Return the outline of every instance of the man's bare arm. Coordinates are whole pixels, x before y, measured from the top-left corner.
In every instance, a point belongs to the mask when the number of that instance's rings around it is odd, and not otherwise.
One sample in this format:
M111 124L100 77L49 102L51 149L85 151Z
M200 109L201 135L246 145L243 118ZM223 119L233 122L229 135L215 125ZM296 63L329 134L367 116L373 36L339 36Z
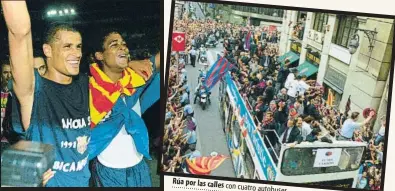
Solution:
M161 63L160 58L160 52L158 52L155 57L155 62L156 70L159 71L160 71L160 67Z
M32 39L30 18L25 1L1 1L4 13L5 20L8 28L11 65L11 69L13 77L13 88L18 99L21 105L22 122L25 129L27 129L30 123L30 118L33 104L34 86L33 52L32 43Z

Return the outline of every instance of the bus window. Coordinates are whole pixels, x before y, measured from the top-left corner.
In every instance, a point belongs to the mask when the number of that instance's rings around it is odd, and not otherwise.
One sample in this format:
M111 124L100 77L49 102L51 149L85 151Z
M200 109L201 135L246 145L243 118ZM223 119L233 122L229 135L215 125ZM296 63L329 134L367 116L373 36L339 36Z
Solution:
M317 174L332 173L344 172L349 171L355 171L360 167L361 159L363 155L365 147L348 147L346 148L290 148L284 151L283 158L281 164L281 173L286 176L305 175Z
M240 128L239 123L236 119L234 122L233 129L233 131L236 136L236 138L239 144L240 142L241 132Z
M247 147L245 141L244 144L243 144L245 148L244 149L245 153L244 156L244 160L246 165L245 166L247 170L246 170L248 174L249 178L254 177L255 167L253 160L248 148Z

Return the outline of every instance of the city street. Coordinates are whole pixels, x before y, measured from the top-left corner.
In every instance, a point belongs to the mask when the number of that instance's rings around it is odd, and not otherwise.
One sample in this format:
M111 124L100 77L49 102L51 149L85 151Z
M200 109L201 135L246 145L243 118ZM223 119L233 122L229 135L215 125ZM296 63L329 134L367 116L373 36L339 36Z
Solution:
M214 152L226 156L232 155L229 149L233 143L227 141L219 108L219 82L210 90L211 102L204 111L198 101L193 104L198 83L199 69L205 68L198 61L201 37L204 43L212 41L211 35L223 34L230 40L226 42L226 50L232 50L233 54L228 54L225 58L239 61L232 70L232 78L225 81L230 91L224 92L232 102L231 107L226 109L236 111L229 115L225 114L231 122L236 119L239 123L231 123L234 143L247 143L237 149L231 150L235 157L235 165L231 159L227 159L217 168L211 172L206 171L205 160L192 153L197 159L195 165L189 164L191 174L230 177L321 185L328 185L337 187L379 190L381 183L382 158L385 142L386 111L390 78L388 74L375 78L387 69L385 64L371 63L370 59L358 59L363 55L369 55L382 63L387 63L382 54L377 55L381 46L373 47L371 37L359 39L363 33L393 34L393 22L387 23L381 19L367 17L368 22L360 26L358 17L354 16L280 9L197 2L179 2L176 6L178 10L173 25L178 31L173 32L172 51L181 52L197 45L196 64L193 68L189 59L185 67L186 71L176 70L185 63L178 56L172 55L169 83L173 86L184 82L183 76L187 75L191 103L196 121L196 148L205 158ZM179 120L174 114L180 109L191 113L189 106L185 106L185 95L182 91L183 96L181 100L168 100L167 116L168 128L165 147L168 151L163 171L180 173L182 162L174 150L195 142L194 137L185 140L178 126ZM210 67L216 62L219 55L223 55L224 48L221 39L216 48L207 48L207 59ZM247 106L241 95L247 95L249 100L255 100L252 106ZM376 32L376 27L382 25L389 27ZM173 91L169 91L169 96L179 96ZM353 26L365 28L352 31ZM274 130L278 136L267 133ZM180 155L184 156L188 153L181 150ZM260 120L257 125L252 118ZM369 145L368 150L360 149ZM193 128L190 123L187 128ZM278 155L276 160L274 153Z
M199 73L199 68L203 68L197 61L195 68L190 65L187 65L186 68L188 75L188 83L190 87L191 91L191 102L195 112L195 118L197 121L197 135L198 137L197 150L199 150L203 156L209 156L213 152L230 156L229 150L226 143L226 138L222 128L222 124L220 120L219 110L218 109L219 105L218 96L218 83L211 91L211 104L203 111L199 104L193 104L193 94L198 83L197 80ZM231 177L235 177L235 174L231 159L228 159L215 170L210 175L216 176ZM208 48L208 63L213 64L216 60L216 55L221 53L222 45L218 45L217 48Z

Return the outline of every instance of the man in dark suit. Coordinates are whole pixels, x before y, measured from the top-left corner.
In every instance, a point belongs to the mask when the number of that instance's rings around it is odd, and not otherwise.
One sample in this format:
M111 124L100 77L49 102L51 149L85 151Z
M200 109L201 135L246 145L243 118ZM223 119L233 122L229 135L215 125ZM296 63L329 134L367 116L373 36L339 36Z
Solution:
M310 100L306 105L306 107L304 109L304 113L307 117L309 115L313 117L314 117L315 120L321 120L322 118L322 117L319 112L315 106L316 103L318 103L315 98L309 98Z
M260 65L263 67L268 67L272 65L272 59L269 55L267 48L264 52L264 56L261 57L260 61Z
M279 136L280 134L280 140L281 144L287 144L292 143L295 145L301 143L303 139L300 131L296 125L297 119L289 119L286 125L285 123L278 131Z

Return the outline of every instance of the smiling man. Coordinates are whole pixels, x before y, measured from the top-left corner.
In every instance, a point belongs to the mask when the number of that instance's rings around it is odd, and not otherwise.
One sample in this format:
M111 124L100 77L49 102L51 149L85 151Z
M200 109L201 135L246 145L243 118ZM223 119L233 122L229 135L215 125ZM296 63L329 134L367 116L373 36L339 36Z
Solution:
M149 145L148 132L144 122L141 116L144 111L160 98L160 77L158 72L160 64L155 65L153 75L147 74L152 78L146 78L136 73L128 67L128 60L129 50L124 40L121 35L113 30L105 30L97 30L97 37L90 41L98 44L93 45L93 53L95 56L95 61L90 68L91 75L90 80L90 106L92 134L92 138L89 146L90 158L95 160L92 171L92 176L96 187L151 187L151 181L150 170L144 158L151 159L149 152ZM156 56L151 58L151 63L159 63L159 52Z
M79 65L82 53L81 48L82 42L80 32L68 26L56 26L49 30L43 45L43 49L47 62L48 70L42 77L34 67L30 18L25 1L2 1L4 14L9 33L9 39L11 63L11 71L13 75L13 89L17 99L11 99L18 102L19 107L12 110L21 113L21 120L13 119L13 127L22 126L26 133L26 140L40 142L53 145L55 149L55 162L52 168L43 176L43 184L47 186L88 186L90 174L87 164L88 153L86 150L90 135L89 125L88 94L88 76L79 75Z

